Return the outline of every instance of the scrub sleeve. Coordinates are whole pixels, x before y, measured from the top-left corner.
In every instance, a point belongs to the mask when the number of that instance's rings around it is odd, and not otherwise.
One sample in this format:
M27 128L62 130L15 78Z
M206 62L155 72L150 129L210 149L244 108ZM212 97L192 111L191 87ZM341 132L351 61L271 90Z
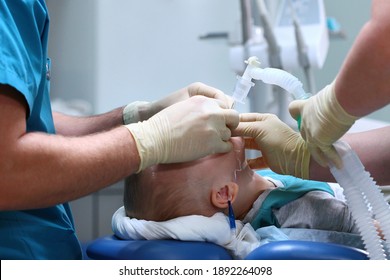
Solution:
M0 84L6 84L15 88L23 95L28 105L27 126L27 132L37 131L55 134L49 94L50 64L47 54L47 50L49 26L49 18L47 8L44 0L0 0ZM74 224L69 205L67 203L48 208L20 211L0 211L0 259L82 259L81 248L75 232Z

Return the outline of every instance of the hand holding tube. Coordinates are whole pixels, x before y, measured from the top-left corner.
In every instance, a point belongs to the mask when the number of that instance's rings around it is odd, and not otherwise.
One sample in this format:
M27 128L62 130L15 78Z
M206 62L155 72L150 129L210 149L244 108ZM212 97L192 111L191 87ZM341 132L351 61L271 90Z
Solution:
M238 126L232 133L236 136L244 136L246 149L260 150L263 155L257 158L248 160L249 166L253 169L258 169L267 167L271 168L274 172L291 175L305 179L309 179L309 172L310 154L306 143L300 135L283 122L275 115L269 114L248 113L240 115L240 122Z
M200 96L196 96L177 103L161 111L146 121L126 125L136 141L137 147L141 162L138 172L152 165L162 163L169 163L190 161L215 153L222 153L229 152L232 148L232 144L228 141L231 136L231 130L238 126L239 119L238 112L231 109L224 109L213 99Z
M183 101L194 96L203 96L215 99L219 103L221 107L226 109L231 107L233 103L232 98L226 95L221 91L217 89L199 82L191 84L188 86L176 91L161 99L153 102L137 101L131 103L126 106L123 111L123 120L124 124L137 123L135 122L143 121L148 119L162 110L178 102Z
M308 144L310 152L315 160L324 167L328 166L329 161L333 163L336 167L341 168L342 164L341 159L332 144L345 134L353 124L357 118L348 114L341 106L337 100L334 89L335 81L327 86L317 94L305 100L298 100L290 103L289 110L293 118L297 119L301 118L300 131L302 136Z

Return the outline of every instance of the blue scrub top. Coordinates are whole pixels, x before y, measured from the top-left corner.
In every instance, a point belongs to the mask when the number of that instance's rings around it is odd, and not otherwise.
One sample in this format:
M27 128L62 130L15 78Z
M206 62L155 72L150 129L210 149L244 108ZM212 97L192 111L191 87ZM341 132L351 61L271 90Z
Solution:
M47 51L49 24L49 18L47 8L44 0L0 0L0 84L7 84L18 90L24 97L28 105L29 110L26 122L28 132L38 131L50 133L55 133L49 94L50 62L47 56ZM0 259L82 259L81 247L75 233L74 223L68 203L47 208L21 211L0 211Z

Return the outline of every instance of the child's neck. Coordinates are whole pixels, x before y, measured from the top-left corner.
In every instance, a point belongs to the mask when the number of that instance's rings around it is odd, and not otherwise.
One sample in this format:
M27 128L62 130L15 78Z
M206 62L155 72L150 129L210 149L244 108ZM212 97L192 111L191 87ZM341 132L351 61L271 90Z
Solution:
M250 179L245 187L240 186L239 194L234 204L234 210L236 214L236 218L241 220L245 217L252 207L254 203L261 194L266 190L275 188L275 185L271 182L265 179L258 174L252 171L252 174L248 174Z

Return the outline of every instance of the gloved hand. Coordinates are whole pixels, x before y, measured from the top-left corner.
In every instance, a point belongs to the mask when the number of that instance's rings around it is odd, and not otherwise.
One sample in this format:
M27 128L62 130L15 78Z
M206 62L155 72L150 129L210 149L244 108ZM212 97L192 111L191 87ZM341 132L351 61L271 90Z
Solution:
M148 119L162 110L176 103L187 99L194 96L199 95L211 98L218 100L222 108L231 108L233 103L233 99L225 94L221 91L215 88L211 87L199 82L193 83L188 86L176 91L165 97L159 100L153 102L137 101L129 104L124 108L123 113L123 120L124 124L129 124Z
M240 122L237 128L233 132L233 136L245 136L245 148L261 151L262 155L254 159L248 159L248 165L253 169L257 169L269 167L276 173L291 175L305 179L309 179L309 172L310 154L306 143L300 135L279 119L276 115L255 113L240 114Z
M223 153L231 151L232 145L229 140L231 136L231 129L237 127L240 118L237 111L230 109L222 109L217 100L200 96L196 96L174 104L158 113L146 121L126 125L136 142L141 162L138 172L152 165L162 163L170 163L191 161L214 153Z
M313 157L321 166L326 167L330 161L338 168L342 168L342 161L332 144L345 134L358 118L350 115L343 109L337 100L334 89L335 82L333 82L318 93L306 100L298 100L290 103L289 110L293 118L297 119L301 116L301 122L300 131L302 136L308 144L309 150Z

